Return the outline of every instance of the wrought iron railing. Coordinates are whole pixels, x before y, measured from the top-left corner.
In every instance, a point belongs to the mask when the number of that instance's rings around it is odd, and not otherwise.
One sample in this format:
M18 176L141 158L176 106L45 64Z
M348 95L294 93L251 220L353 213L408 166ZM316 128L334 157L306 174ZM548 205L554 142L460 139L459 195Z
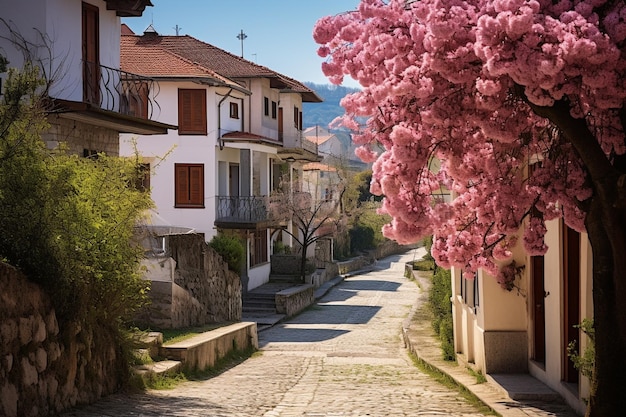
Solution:
M235 223L249 223L265 221L269 219L268 206L268 198L255 196L216 196L216 202L217 206L216 211L216 220L219 221Z
M117 69L89 62L83 62L83 99L91 104L106 110L111 110L126 115L130 115L147 119L151 119L159 107L155 99L159 92L159 85L157 81L151 78L142 76Z

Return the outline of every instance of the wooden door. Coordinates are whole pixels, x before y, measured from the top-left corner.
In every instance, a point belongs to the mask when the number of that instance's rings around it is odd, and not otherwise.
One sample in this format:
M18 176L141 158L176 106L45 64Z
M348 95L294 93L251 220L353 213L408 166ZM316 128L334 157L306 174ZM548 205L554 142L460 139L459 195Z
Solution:
M531 259L531 276L533 288L532 296L533 314L533 359L540 363L545 364L545 352L546 348L545 335L545 297L544 274L544 256L533 256Z
M571 383L577 383L579 379L579 372L575 368L572 362L567 355L567 348L570 343L575 342L578 350L580 346L579 330L576 326L580 324L580 234L572 229L563 224L563 322L563 381Z
M86 3L82 3L82 48L83 70L83 100L90 103L100 106L100 94L99 90L100 78L99 47L99 11L97 7Z

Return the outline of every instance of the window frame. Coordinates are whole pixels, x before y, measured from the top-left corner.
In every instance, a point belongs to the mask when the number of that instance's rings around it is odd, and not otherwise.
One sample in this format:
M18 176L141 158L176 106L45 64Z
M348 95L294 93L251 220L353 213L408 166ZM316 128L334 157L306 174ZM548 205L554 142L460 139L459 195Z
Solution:
M269 98L265 96L264 97L264 114L265 116L269 116Z
M230 118L235 119L239 119L239 107L238 103L234 102L230 102Z
M178 88L178 135L207 135L207 102L206 89L198 89ZM190 109L186 111L185 106L186 95L188 95Z
M277 112L278 104L276 101L272 101L271 104L271 118L273 119L277 119Z
M268 229L262 229L260 230L255 230L251 237L250 244L251 245L250 252L250 268L252 268L269 262L268 253Z
M205 208L204 189L205 182L204 175L204 164L190 163L176 163L174 166L174 208Z

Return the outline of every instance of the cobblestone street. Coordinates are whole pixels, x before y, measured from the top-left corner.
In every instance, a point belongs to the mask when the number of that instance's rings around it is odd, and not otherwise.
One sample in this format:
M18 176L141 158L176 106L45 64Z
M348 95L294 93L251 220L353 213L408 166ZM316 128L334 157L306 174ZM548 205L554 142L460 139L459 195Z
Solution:
M416 284L403 277L404 262L414 259L413 251L405 255L391 257L379 262L375 271L346 279L332 290L317 304L298 316L264 331L259 334L260 352L244 362L212 379L182 383L172 390L151 391L145 394L132 396L114 395L86 408L63 414L67 417L108 416L259 416L276 417L299 416L476 416L483 415L452 391L436 383L413 365L402 342L401 324L418 298L419 290Z

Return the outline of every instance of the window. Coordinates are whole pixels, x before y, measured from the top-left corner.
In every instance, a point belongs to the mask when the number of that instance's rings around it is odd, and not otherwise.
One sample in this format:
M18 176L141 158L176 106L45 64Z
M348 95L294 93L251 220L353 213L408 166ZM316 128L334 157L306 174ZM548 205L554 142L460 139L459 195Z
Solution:
M99 159L98 158L99 151L94 149L88 149L84 148L83 151L83 157L88 158L95 160Z
M276 119L277 117L277 102L273 101L272 100L271 109L271 115L272 119Z
M302 130L302 113L298 107L294 105L294 112L293 117L294 123L294 127L299 130Z
M204 164L175 164L175 207L182 208L204 208Z
M123 112L126 112L130 115L144 119L148 119L149 86L146 82L125 82L122 84L123 92L122 102L123 104Z
M251 240L250 261L250 267L252 267L264 263L268 263L268 259L267 252L268 254L267 237L267 229L263 230L257 231L254 232Z
M265 116L269 116L269 101L268 97L264 97L264 114Z
M237 119L239 119L238 108L239 108L238 103L231 102L230 105L230 118Z
M178 122L179 126L178 131L179 135L207 135L206 89L178 89Z

